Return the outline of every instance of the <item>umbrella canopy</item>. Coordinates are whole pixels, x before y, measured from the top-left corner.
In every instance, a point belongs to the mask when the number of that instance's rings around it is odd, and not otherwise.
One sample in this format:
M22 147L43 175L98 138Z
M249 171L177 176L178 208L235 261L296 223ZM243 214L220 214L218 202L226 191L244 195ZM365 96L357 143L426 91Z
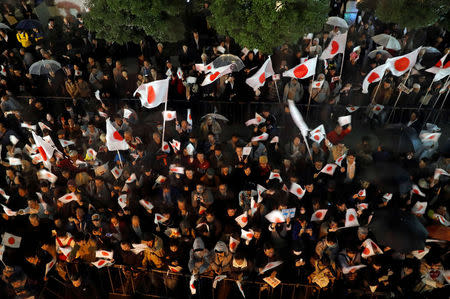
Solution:
M347 22L343 19L339 17L333 16L334 17L329 17L326 23L326 24L338 27L344 28L348 28L348 26Z
M213 63L214 68L225 66L232 64L231 68L233 72L237 72L243 69L245 65L239 57L231 54L223 54L214 60Z
M217 120L229 121L226 117L220 114L216 113L209 113L201 117L201 120L205 118L211 117Z
M3 23L0 23L0 29L6 29L11 30L11 28L7 25Z
M419 151L421 147L421 143L414 128L408 127L402 124L395 124L387 126L385 129L378 130L376 134L380 141L383 146L389 151L396 153L402 153L415 152Z
M395 208L387 208L375 211L368 228L374 234L378 244L389 247L401 253L407 253L411 251L424 249L426 240L428 233L425 227L420 222L414 214Z
M31 65L29 69L29 73L35 75L41 75L48 74L52 71L55 72L60 69L61 69L61 65L59 62L52 60L43 60L35 62Z
M386 49L399 50L401 49L401 46L398 40L395 38L389 35L385 34L381 34L377 35L372 37L372 38L374 41L376 43L386 48Z
M436 63L442 58L443 54L437 49L433 47L425 47L421 50L425 51L420 61L420 63L423 67L428 68L435 66Z
M388 51L384 50L374 50L372 51L368 54L368 57L372 59L378 54L376 53L381 53L383 59L391 58L392 56Z
M362 169L361 173L359 175L360 179L368 181L374 185L384 193L399 193L403 194L409 192L412 186L409 173L398 164L394 163L386 162L378 162Z
M21 21L16 25L16 29L19 29L30 30L34 28L38 28L42 29L42 25L39 21L32 19L26 19Z

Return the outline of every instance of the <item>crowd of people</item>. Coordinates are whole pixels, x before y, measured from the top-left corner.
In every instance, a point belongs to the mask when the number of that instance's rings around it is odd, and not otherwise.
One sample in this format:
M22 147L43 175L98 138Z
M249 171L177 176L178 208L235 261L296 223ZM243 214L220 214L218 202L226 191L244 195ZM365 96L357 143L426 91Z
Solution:
M446 79L430 84L434 76L417 67L408 77L385 76L378 91L374 83L367 95L361 93L361 83L370 70L385 62L384 51L369 55L377 47L370 37L385 32L401 40L402 50L390 53L395 56L407 53L421 45L434 47L443 54L448 50L448 33L437 25L411 32L381 23L370 14L360 13L355 24L349 27L345 55L318 64L316 74L325 81L319 89L311 88L311 81L292 78L269 79L263 87L255 91L244 82L257 71L269 55L256 49L246 52L229 37L220 37L207 26L208 4L197 19L198 27L181 46L178 55L168 52L162 43L156 43L149 38L127 48L132 53L136 52L138 69L134 74L123 63L127 56L126 47L98 39L84 27L82 16L50 20L46 26L26 30L4 29L0 30L1 161L0 190L2 244L0 248L1 269L0 298L25 298L38 295L53 277L64 284L64 298L98 298L116 290L102 284L100 277L107 277L106 268L121 265L122 284L113 276L110 283L126 293L167 291L173 297L210 296L214 279L216 296L223 298L234 296L281 295L277 282L311 285L310 294L364 296L372 293L401 298L444 298L449 284L448 225L450 154L448 140L423 143L424 151L399 152L390 150L366 136L355 146L350 146L346 139L356 130L351 124L340 125L337 120L345 106L366 106L371 103L385 106L384 116L363 113L363 118L373 117L375 126L383 126L398 93L396 86L403 82L412 92L400 94L399 107L434 107ZM290 105L283 106L287 116L280 120L269 105L261 107L252 126L225 123L213 112L204 118L194 109L188 118L192 104L204 101L252 101L306 104L309 99L321 108L316 122L323 125L323 138L318 142L303 137L290 115ZM383 210L401 210L413 215L431 232L425 247L412 250L396 250L377 237L369 224L373 216ZM306 36L295 45L283 45L271 52L275 73L279 74L306 59L320 55L341 28L325 29L320 34ZM121 99L129 99L140 85L170 76L168 105L178 113L175 121L148 120L149 111ZM201 86L205 75L194 64L208 64L224 53L239 56L246 66L241 71L224 76L212 84ZM389 185L368 175L369 169L399 167L408 173L406 180ZM42 59L58 60L62 67L45 75L30 75L29 66ZM111 120L115 138L126 140L129 150L108 151L106 121ZM421 112L412 110L411 116L393 121L404 122L418 137L423 128ZM3 13L7 22L21 18L5 3ZM26 1L21 1L22 19L35 17ZM51 157L35 142L40 136L53 148ZM440 136L439 128L426 126L426 133ZM63 107L51 100L45 98L65 97ZM251 282L258 282L258 288L250 288ZM264 142L254 137L266 135ZM156 269L162 272L148 272L144 269ZM231 126L240 130L230 134Z

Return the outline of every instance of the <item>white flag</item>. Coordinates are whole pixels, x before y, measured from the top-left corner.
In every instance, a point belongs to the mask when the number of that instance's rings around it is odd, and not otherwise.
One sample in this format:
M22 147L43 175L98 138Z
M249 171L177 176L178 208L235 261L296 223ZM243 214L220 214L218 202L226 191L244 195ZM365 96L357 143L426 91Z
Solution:
M347 32L345 32L345 33L337 35L334 36L329 45L325 49L322 54L320 58L321 59L323 60L332 58L336 55L340 53L344 53L346 45L347 37Z
M267 79L271 77L274 73L272 65L271 58L269 57L264 63L260 69L251 77L246 79L246 83L255 90L264 85L266 80Z
M122 135L116 130L112 124L109 119L106 119L106 144L109 151L123 150L127 150L129 149L129 145L128 144L124 139Z
M139 93L139 96L142 106L148 108L154 108L158 106L162 103L167 101L168 92L169 86L169 82L170 78L166 78L168 79L158 80L148 83L140 85L134 93L133 96Z
M317 56L313 58L306 61L305 62L298 65L293 68L286 71L283 74L284 77L290 77L300 79L305 79L315 75L315 71L317 62Z

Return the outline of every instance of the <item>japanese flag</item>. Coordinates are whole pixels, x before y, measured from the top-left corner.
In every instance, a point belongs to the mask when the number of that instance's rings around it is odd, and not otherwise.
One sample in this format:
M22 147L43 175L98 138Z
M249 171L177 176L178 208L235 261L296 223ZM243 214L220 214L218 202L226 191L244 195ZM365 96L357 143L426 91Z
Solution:
M169 168L169 172L180 174L184 174L184 167L180 167L175 165L171 165Z
M317 56L311 59L310 59L305 62L298 65L293 68L286 71L283 74L284 77L290 77L300 79L305 79L310 77L314 75L315 73L316 66L317 62Z
M384 106L379 104L377 104L373 107L372 112L377 115L384 109Z
M69 193L59 198L58 200L65 204L75 200L77 200L77 196L73 193Z
M154 223L157 224L161 223L167 220L167 218L162 215L158 213L155 213L155 216Z
M22 238L18 236L16 236L7 232L6 231L3 235L2 242L3 245L8 247L15 248L19 248Z
M342 161L346 158L346 154L345 154L341 156L337 159L336 158L335 164L336 164L340 167L342 167Z
M450 75L450 67L444 69L442 69L437 73L436 74L434 78L433 77L433 81L438 81Z
M186 119L188 123L188 124L192 126L193 124L191 112L191 109L187 109L187 119Z
M319 221L323 220L328 210L326 209L319 209L314 212L311 217L311 221Z
M266 80L271 77L274 73L272 65L271 58L269 57L264 63L260 69L252 76L250 78L246 79L246 83L255 90L264 85Z
M434 174L434 180L438 180L441 175L449 176L449 173L448 173L444 170L440 168L436 168Z
M52 131L52 129L42 122L38 122L38 124L42 132L45 128L46 129L50 131Z
M378 66L369 72L364 79L362 85L362 93L368 93L368 88L371 83L379 82L383 77L387 68L388 68L388 64L385 64Z
M268 190L264 187L258 184L257 187L258 200L257 201L259 204L262 200L262 193ZM281 177L279 177L279 178L281 182Z
M158 106L162 103L167 101L169 85L170 78L166 78L168 79L158 80L148 83L140 85L134 93L133 95L134 97L138 93L142 106L148 108L154 108Z
M320 172L320 173L324 173L332 176L334 174L335 170L337 167L337 165L335 164L328 164L324 166Z
M179 151L181 147L181 143L178 141L173 139L171 142L169 142L172 147L174 150L175 151Z
M304 136L306 138L309 129L304 120L301 114L295 105L295 104L292 100L288 100L289 108L291 116L294 122L300 130L303 137Z
M3 209L6 215L12 217L12 216L16 216L17 214L17 212L13 211L6 206L2 204Z
M281 211L277 210L274 210L269 213L265 215L265 218L271 223L282 223L286 221L286 220Z
M30 155L31 159L32 157L32 162L37 164L38 163L43 162L42 156L39 154L35 154L37 155Z
M176 111L164 111L162 112L163 116L163 119L166 121L170 121L176 119Z
M95 160L96 158L97 153L94 149L90 148L86 150L86 156L85 160Z
M357 194L358 197L365 198L366 196L366 189L361 189Z
M52 156L54 152L54 147L53 147L41 137L36 134L33 131L32 134L34 141L43 160L45 162L49 161L49 160Z
M425 249L411 251L411 253L414 257L418 259L422 259L429 251L429 248L425 247L423 248Z
M165 182L166 181L166 177L165 177L161 175L159 175L156 180L155 183L157 184L161 184Z
M54 174L44 169L42 169L38 171L37 174L39 180L47 180L51 183L55 183L57 181L58 177Z
M206 75L205 79L204 80L201 85L202 86L204 86L210 84L215 81L219 78L232 72L231 66L233 65L231 64L230 64L213 70L210 74Z
M393 193L387 193L383 195L383 199L385 199L387 201L391 200L393 195L391 194Z
M195 295L196 294L196 290L195 285L194 283L196 279L195 280L195 275L193 274L192 273L189 283L190 290L192 295Z
M450 222L446 220L443 216L436 213L435 212L434 217L438 220L439 220L440 223L447 227L450 226Z
M135 173L132 173L126 181L127 184L129 184L135 181L136 181L137 178Z
M296 183L292 183L289 192L297 196L300 199L304 196L305 192L305 191L300 185Z
M346 107L347 111L350 113L352 113L359 109L359 107L357 106L348 106L350 107Z
M419 189L419 187L415 184L412 185L411 193L414 194L418 195L419 196L423 197L427 196Z
M359 210L363 210L368 208L368 204L366 203L361 203L357 204L357 209Z
M229 248L232 253L235 253L235 251L240 242L240 241L235 239L231 236L230 235L229 244Z
M439 72L444 69L450 69L450 61L446 62L446 60L448 53L447 53L432 67L426 70L428 72L436 74Z
M93 265L100 269L100 268L104 268L103 267L111 265L111 262L108 261L104 259L100 259L100 260L95 261L97 262L92 262Z
M271 172L269 176L269 180L274 179L278 179L281 183L282 181L282 179L279 173Z
M260 135L256 136L251 139L251 141L264 141L268 139L269 135L267 133L263 133Z
M320 125L314 129L310 131L310 133L311 135L321 133L319 134L326 135L326 132L323 124Z
M419 137L423 143L426 142L437 142L439 139L441 135L441 133L423 133L419 135Z
M121 175L123 171L123 170L119 168L116 165L111 171L111 172L115 178L116 179L118 179Z
M310 139L320 144L323 139L325 138L323 134L319 132L317 133L315 133L310 135Z
M414 214L418 214L422 215L424 214L427 207L427 202L423 202L417 201L413 207L412 206L411 212Z
M359 226L359 223L357 218L357 214L355 210L356 209L351 208L349 209L347 209L346 214L345 223L345 227L350 227Z
M279 138L280 137L276 136L272 138L270 142L271 143L278 143L279 142Z
M379 254L383 254L383 252L379 246L370 239L366 239L362 244L361 247L364 248L362 253L361 256L361 257L366 258L375 255Z
M118 197L118 202L119 206L123 209L127 206L128 203L127 194L123 194Z
M345 33L334 36L327 48L324 50L320 58L321 59L323 60L332 58L336 55L340 53L344 53L346 45L347 36L347 32L345 32Z
M322 86L324 82L324 80L320 80L322 81L313 81L311 87L312 85L312 88L320 89Z
M396 57L390 58L387 59L386 64L387 64L389 69L394 76L400 76L411 69L416 63L417 57L421 49L421 47L419 47L419 48L405 55Z
M257 202L255 201L253 197L251 197L250 205L251 211L251 215L254 215L256 212L258 208Z
M0 195L1 195L7 200L11 197L5 193L7 192L4 191L4 189L0 188Z
M351 123L351 115L346 115L348 116L342 116L338 118L338 121L339 125L344 126Z
M108 259L113 259L113 251L99 250L97 250L96 253L95 257L97 258Z
M248 216L246 211L245 213L244 213L239 216L235 218L235 220L239 225L242 229L243 228L248 224Z
M183 73L181 69L181 68L178 67L177 71L177 75L180 80L182 80Z
M127 119L131 116L133 112L131 110L124 108L123 112L123 116L126 120Z
M254 125L259 125L259 124L264 122L267 120L257 113L255 113L255 117L245 122L246 127L247 126Z
M241 238L249 241L253 238L254 234L254 231L250 229L249 231L244 231L246 230L241 229Z
M59 141L62 147L65 147L76 144L74 142L69 140L59 139Z
M169 144L165 141L162 142L162 146L161 150L166 153L170 153L170 149Z
M46 264L45 273L44 277L45 275L46 277L48 273L53 267L56 263L56 259L54 257L51 262L50 260L50 262Z
M150 209L150 212L153 208L154 207L152 203L146 200L142 199L140 200L139 201L139 202L145 209L149 211Z
M106 144L109 151L124 150L128 150L129 146L120 133L116 130L112 124L109 119L106 119Z
M246 298L245 295L245 294L242 287L241 282L238 280L235 281L238 288L242 295L244 299ZM450 279L450 278L447 280L448 282Z

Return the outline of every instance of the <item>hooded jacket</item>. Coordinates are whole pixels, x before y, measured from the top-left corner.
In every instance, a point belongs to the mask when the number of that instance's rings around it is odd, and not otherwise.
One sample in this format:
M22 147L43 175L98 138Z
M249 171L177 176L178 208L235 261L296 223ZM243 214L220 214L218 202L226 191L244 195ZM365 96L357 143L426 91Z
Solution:
M190 255L188 266L189 270L191 273L195 270L200 274L204 273L209 267L210 263L209 262L209 256L210 256L209 252L205 247L203 240L200 238L196 238L194 241L193 245L193 249L190 250L189 257Z

